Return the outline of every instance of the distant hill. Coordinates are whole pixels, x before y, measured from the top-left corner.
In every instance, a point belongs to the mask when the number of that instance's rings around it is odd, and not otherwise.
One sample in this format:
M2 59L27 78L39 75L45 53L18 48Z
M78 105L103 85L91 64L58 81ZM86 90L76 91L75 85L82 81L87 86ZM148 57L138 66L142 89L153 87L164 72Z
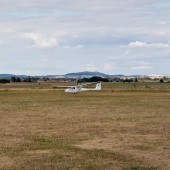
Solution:
M84 71L84 72L70 73L63 75L69 78L71 77L75 78L73 77L77 78L82 77L80 78L85 77L91 77L95 76L102 77L109 77L109 75L102 73L98 72L94 72Z
M10 78L14 76L13 74L0 74L0 78Z
M16 76L14 77L18 77L22 78L29 77L26 75L21 75L7 74L0 74L0 78L10 78Z
M157 75L159 74L145 75L124 75L120 74L116 75L110 75L99 72L95 71L97 72L83 71L85 72L78 72L70 73L63 75L50 75L32 76L30 77L42 78L44 77L52 79L60 78L64 79L62 78L77 78L75 79L80 78L90 78L96 76L94 77L110 78L130 78L147 77L152 79L157 78L161 78L165 77L170 78L170 74L163 74ZM2 79L3 78L11 79L10 78L15 76L16 77L22 78L26 78L30 75L22 75L6 74L0 74L0 78Z
M85 71L83 72L78 72L70 73L63 75L48 75L40 76L36 75L38 76L34 76L32 77L43 78L43 77L50 78L55 78L53 79L58 78L88 78L95 77L110 78L119 78L125 76L123 75L110 75L99 72L95 72ZM0 78L8 78L8 79L15 76L16 77L25 78L29 76L27 75L22 75L6 74L0 74Z

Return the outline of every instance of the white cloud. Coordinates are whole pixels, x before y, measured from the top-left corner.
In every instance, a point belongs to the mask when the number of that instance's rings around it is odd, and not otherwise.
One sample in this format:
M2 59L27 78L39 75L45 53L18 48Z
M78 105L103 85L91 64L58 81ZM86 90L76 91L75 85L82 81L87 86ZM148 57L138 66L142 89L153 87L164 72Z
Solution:
M113 70L112 64L108 63L104 65L104 70L108 70L106 71L110 70Z
M27 40L32 40L35 45L40 48L51 48L58 45L57 41L55 37L49 37L42 35L38 33L25 33L23 37L24 38L29 39Z
M13 31L13 30L9 28L4 28L0 29L0 34L5 34L14 32Z
M32 41L33 45L33 47L46 48L52 48L57 46L61 46L63 48L68 47L69 49L69 45L72 46L74 45L68 44L67 45L67 41L71 41L69 40L77 38L78 35L72 31L62 30L56 30L58 31L54 31L54 33L42 32L29 32L22 34L21 38L26 39ZM84 47L83 45L79 44L80 45L75 45L75 48L80 48Z
M90 63L85 65L84 66L84 70L87 71L98 71L97 67L92 63Z
M133 66L129 69L136 70L143 70L152 69L152 67L150 66Z
M146 45L146 43L137 41L129 43L129 47L142 47Z
M170 48L170 44L162 43L151 43L153 44L148 44L148 46L158 48Z
M164 43L149 43L137 41L129 43L129 47L146 47L161 48L170 48L170 44Z
M164 31L159 31L155 30L157 31L153 31L153 35L154 34L157 36L162 36L166 35L166 32Z
M77 45L76 48L83 48L85 46L83 45L79 44L81 45Z
M135 60L131 62L132 67L131 65L130 69L133 70L146 70L151 69L154 67L152 66L151 65L149 62L139 60Z

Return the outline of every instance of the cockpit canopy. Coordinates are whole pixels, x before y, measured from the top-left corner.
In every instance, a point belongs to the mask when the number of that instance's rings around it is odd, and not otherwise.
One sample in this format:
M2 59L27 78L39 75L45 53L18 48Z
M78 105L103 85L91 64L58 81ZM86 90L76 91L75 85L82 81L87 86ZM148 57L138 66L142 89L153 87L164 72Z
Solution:
M75 90L77 88L74 86L69 88L71 90Z

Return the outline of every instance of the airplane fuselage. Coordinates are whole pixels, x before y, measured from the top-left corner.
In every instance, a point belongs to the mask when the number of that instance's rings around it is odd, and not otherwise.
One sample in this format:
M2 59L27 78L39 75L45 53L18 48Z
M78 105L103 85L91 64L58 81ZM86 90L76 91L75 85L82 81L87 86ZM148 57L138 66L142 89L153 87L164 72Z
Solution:
M74 93L74 94L79 92L92 91L96 91L101 90L101 83L97 83L96 86L96 88L82 88L84 87L77 85L79 86L73 86L66 89L65 92L70 93Z
M81 88L74 86L76 87L72 87L65 90L65 92L70 93L84 92L87 91L95 90L95 89Z

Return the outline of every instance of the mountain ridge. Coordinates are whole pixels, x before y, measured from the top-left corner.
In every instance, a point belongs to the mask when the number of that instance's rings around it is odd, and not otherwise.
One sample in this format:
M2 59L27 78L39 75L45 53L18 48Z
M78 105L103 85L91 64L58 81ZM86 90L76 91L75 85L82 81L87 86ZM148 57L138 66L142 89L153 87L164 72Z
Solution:
M94 76L106 77L110 76L104 73L99 72L95 71L97 72L83 71L85 72L80 72L68 73L64 75L69 77L73 76L77 76L75 77L80 76L80 77L87 76L87 77Z
M156 78L160 78L165 77L170 78L170 74L155 74L139 75L135 74L137 75L132 74L134 75L127 75L119 74L111 75L103 73L96 71L93 72L89 71L83 71L81 72L75 72L69 73L62 75L48 75L34 76L30 76L31 77L36 77L40 78L44 77L55 78L53 79L58 78L88 78L96 76L98 77L109 78L114 78L131 77L148 77L152 79ZM0 78L8 78L8 79L15 76L16 77L24 78L28 77L30 75L23 75L7 74L0 74Z

